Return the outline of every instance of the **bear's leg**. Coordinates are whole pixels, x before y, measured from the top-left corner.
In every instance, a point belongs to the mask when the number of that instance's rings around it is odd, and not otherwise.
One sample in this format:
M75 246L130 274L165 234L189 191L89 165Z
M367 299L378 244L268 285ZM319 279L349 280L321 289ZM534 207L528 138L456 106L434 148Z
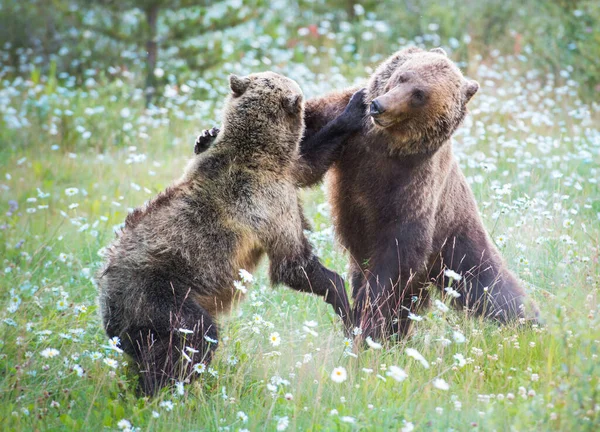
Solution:
M366 281L360 289L353 291L356 293L353 313L355 325L362 329L364 338L369 337L376 339L388 337L397 329L400 337L404 336L410 326L404 322L416 306L411 304L413 297L418 298L422 292L423 273L425 262L430 250L428 233L427 228L417 224L406 224L395 229L396 238L390 236L380 242L380 249L374 253L370 260L370 268L366 270ZM393 325L396 318L398 326Z
M478 230L473 230L469 236L458 236L449 243L443 253L443 266L459 274L461 278L459 281L452 280L452 288L461 295L454 300L455 305L461 309L465 309L477 316L482 316L503 323L529 317L535 320L538 313L536 307L532 305L533 312L530 317L526 309L527 296L516 277L508 270L499 253L484 234L477 235ZM446 275L442 271L439 278L439 285L443 289L449 286L451 277Z
M407 336L413 319L417 319L410 314L417 314L429 301L429 295L426 289L417 287L422 286L417 279L410 282L401 291L397 285L383 284L372 279L359 289L355 299L353 320L356 326L362 328L363 338L370 336L374 339L383 339L395 334L401 339ZM370 288L376 286L375 290Z
M350 315L350 306L345 287L344 281L341 276L322 265L317 257L313 255L307 258L302 256L296 259L287 259L279 261L274 261L271 258L271 279L273 283L282 283L295 290L302 292L315 294L324 297L324 300L332 306L334 310L342 319L346 327L349 328L351 324Z
M208 365L212 359L213 353L217 346L217 327L210 315L199 306L190 300L186 300L181 306L172 308L167 314L160 314L152 318L151 325L131 327L122 333L121 340L123 350L133 357L138 366L140 375L140 389L143 394L151 396L156 394L161 388L172 384L176 381L192 380L196 374L195 365L201 364Z
M351 281L352 293L352 298L356 298L362 286L366 283L365 272L359 265L355 263L351 263L350 266Z
M394 330L393 324L395 319L399 312L399 302L395 287L388 280L387 284L379 281L374 277L369 277L365 283L356 292L353 311L353 324L361 329L361 338L365 339L369 337L376 340L384 339L390 336Z
M419 316L421 310L430 303L429 293L426 288L416 289L416 284L414 284L409 294L405 294L400 300L400 305L397 311L396 317L393 322L392 327L393 334L397 334L398 339L403 339L409 334L413 321L421 319Z

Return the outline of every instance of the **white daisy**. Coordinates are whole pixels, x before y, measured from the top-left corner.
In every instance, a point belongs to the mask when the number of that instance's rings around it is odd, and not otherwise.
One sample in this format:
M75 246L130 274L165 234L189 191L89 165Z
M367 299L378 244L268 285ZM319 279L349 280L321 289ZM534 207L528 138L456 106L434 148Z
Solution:
M340 366L340 367L335 367L331 374L331 378L334 382L339 383L344 382L347 378L347 372L345 368Z

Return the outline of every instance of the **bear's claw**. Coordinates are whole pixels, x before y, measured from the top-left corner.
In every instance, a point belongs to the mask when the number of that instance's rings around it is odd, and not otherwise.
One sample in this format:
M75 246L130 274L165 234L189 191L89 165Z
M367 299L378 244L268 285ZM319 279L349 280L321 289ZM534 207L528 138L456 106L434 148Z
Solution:
M205 151L209 148L216 138L220 130L219 128L215 127L203 130L201 134L196 138L194 149L194 154L199 154Z

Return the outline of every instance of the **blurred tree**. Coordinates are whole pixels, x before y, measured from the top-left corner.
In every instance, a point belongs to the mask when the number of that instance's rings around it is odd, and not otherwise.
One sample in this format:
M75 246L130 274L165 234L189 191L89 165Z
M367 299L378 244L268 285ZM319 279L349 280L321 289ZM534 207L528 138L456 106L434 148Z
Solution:
M218 56L201 56L209 52L208 48L202 44L184 44L186 40L227 28L236 26L256 16L259 8L242 8L242 1L217 2L208 0L78 0L83 7L81 17L84 27L112 40L125 44L145 48L146 55L145 68L146 78L145 82L146 104L150 104L156 92L157 81L155 72L160 49L174 47L179 51L180 57L187 61L191 67L198 66L198 56L204 57L201 67L210 67L219 61ZM136 21L126 18L125 14L139 11L143 14L144 19ZM91 18L89 13L93 10L98 12L96 17ZM216 8L218 12L212 14L207 18L209 12Z

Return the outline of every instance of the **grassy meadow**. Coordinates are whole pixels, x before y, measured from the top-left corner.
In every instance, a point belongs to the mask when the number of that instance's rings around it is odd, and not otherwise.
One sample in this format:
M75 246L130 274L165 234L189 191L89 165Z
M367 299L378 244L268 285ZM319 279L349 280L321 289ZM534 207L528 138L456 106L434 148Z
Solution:
M130 360L109 344L99 322L93 276L102 262L103 248L111 241L131 208L139 206L179 176L193 153L195 135L219 122L219 110L227 90L226 74L272 69L296 79L309 97L365 79L378 61L350 68L330 65L313 68L291 59L228 64L203 77L166 87L160 104L144 110L143 95L132 72L121 70L91 74L79 82L67 75L33 73L27 78L0 76L0 422L3 430L37 430L270 431L274 430L531 431L557 430L592 431L600 429L600 311L598 307L600 215L600 104L582 102L568 68L556 76L537 70L524 58L497 55L485 61L475 57L463 70L482 85L470 105L471 113L455 137L455 153L475 193L486 228L541 310L545 325L531 328L502 327L435 306L416 319L412 336L404 341L365 348L352 347L331 308L318 298L270 286L263 267L256 274L244 302L221 321L219 348L214 362L194 383L165 390L155 399L137 398L134 389L136 378L127 364ZM326 185L303 192L305 210L315 229L309 236L326 265L344 274L348 258L336 243L325 195ZM399 47L382 48L384 56ZM193 96L200 88L203 98Z

